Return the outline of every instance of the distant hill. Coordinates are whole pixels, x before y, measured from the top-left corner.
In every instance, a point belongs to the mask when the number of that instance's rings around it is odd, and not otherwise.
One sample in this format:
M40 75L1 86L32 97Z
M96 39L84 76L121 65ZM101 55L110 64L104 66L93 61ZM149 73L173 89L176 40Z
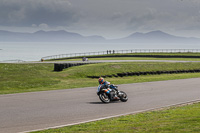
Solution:
M137 32L132 34L127 37L119 39L112 40L115 42L126 42L131 43L129 42L134 43L132 42L139 43L162 43L160 42L165 43L195 43L200 42L200 39L199 38L195 38L181 37L168 34L164 32L157 30L159 31L153 31L146 33L141 33Z
M124 38L116 39L111 39L109 40L104 38L100 36L83 36L77 33L69 32L63 30L55 31L42 31L42 30L32 33L26 33L12 32L0 30L0 42L68 42L87 43L136 43L200 43L200 38L192 38L182 37L171 35L161 31L153 31L146 33L141 33L137 32L130 35Z
M95 42L93 41L104 42L105 40L106 39L100 36L83 36L77 33L68 32L63 30L57 31L42 31L42 30L32 33L26 33L12 32L0 30L0 42L53 42L51 41L56 42Z

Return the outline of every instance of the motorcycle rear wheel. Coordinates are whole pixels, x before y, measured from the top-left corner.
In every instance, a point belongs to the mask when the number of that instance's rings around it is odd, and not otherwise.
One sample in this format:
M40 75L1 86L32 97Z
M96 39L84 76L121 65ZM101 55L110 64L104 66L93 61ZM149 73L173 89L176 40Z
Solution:
M109 96L104 93L100 93L99 96L100 100L104 103L109 103L110 101L110 100Z

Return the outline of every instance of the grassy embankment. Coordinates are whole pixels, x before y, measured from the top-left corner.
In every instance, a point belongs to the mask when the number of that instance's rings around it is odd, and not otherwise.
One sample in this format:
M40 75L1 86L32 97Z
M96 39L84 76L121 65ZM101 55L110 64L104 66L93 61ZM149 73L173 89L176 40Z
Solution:
M200 56L200 53L130 53L128 54L113 54L99 55L102 57L95 58L97 57L92 55L90 56L85 56L91 60L170 60L187 61L200 61L200 58L188 58L189 55L190 56L194 56L192 57ZM81 57L69 58L64 58L48 60L46 61L56 61L54 60L63 61L81 61L83 56L79 56ZM116 57L119 56L135 56L133 55L141 56L139 55L144 56L148 56L146 57ZM160 57L147 57L150 56L163 56L162 58ZM172 56L182 56L183 58L180 58L176 57L176 58ZM186 58L183 57L188 57Z
M158 111L151 111L137 114L133 115L123 116L117 118L113 118L99 121L93 122L77 125L66 127L56 129L52 129L43 131L35 132L36 133L100 133L104 132L113 133L188 133L190 132L195 133L199 133L200 131L200 103L179 107L173 107L166 109L166 108L162 110Z
M137 62L133 63L106 63L92 64L80 66L72 67L60 72L53 72L53 64L0 64L0 94L17 93L23 92L40 91L47 90L66 89L83 87L98 86L97 79L91 79L86 76L93 76L110 75L122 72L131 72L146 71L179 70L183 70L200 69L200 63L158 63L148 62L142 63L144 62ZM123 77L123 78L118 77L114 78L107 78L105 79L111 82L111 83L118 84L132 83L145 82L165 80L192 78L200 77L200 73L187 73L183 74L174 74L152 75Z

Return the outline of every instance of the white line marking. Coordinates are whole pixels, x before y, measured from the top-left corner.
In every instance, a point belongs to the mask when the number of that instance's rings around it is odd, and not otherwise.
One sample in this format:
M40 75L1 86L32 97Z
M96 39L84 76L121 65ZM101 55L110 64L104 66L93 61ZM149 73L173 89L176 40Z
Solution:
M154 108L143 110L131 112L123 114L116 115L112 116L105 117L91 120L85 121L74 123L64 125L49 127L41 129L32 130L20 132L18 133L27 133L32 132L45 130L52 129L60 128L70 126L77 125L81 124L86 123L97 121L103 120L106 119L118 117L123 116L135 114L146 112L151 111L158 110L170 107L181 105L186 105L200 102L200 99L196 99L198 100L195 100L187 102L175 104L163 106L162 107Z

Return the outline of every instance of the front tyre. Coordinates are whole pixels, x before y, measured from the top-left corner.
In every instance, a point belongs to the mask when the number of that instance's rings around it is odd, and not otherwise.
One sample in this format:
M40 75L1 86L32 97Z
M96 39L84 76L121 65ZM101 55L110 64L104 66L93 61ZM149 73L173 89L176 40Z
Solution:
M110 101L110 100L109 96L104 93L100 93L99 96L100 100L104 103L109 103Z
M126 93L122 91L120 91L120 96L119 97L122 102L126 102L128 99L128 97Z

